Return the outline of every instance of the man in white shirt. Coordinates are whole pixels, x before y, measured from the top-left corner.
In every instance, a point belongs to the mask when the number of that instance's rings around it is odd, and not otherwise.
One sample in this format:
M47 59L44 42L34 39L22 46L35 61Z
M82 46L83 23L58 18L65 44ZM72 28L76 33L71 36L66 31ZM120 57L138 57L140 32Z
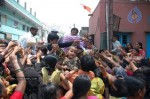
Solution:
M31 43L35 44L36 42L36 38L35 37L37 34L38 30L39 29L35 27L31 27L29 32L23 35L19 38L19 42L20 44L23 48L27 48L28 45L26 44Z
M113 37L113 50L110 51L117 53L115 54L120 54L121 53L119 49L120 49L121 45L117 38L118 37Z

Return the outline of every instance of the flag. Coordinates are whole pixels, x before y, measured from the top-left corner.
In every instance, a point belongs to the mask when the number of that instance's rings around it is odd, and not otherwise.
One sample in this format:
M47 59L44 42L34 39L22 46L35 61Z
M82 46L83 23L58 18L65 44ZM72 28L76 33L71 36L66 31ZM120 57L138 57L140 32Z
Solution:
M90 14L91 12L91 8L82 4L81 4L85 10L87 10Z

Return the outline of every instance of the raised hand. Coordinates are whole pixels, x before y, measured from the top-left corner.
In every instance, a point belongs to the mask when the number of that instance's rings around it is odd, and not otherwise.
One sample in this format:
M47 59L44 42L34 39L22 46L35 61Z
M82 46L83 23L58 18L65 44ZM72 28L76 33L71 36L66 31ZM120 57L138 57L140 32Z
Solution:
M38 58L42 58L41 57L43 54L41 50L40 49L37 53L36 57Z
M12 55L10 57L11 62L13 63L17 62L18 63L17 57L13 52Z
M56 52L59 48L58 44L52 44L53 51L54 50L56 50Z
M20 51L21 51L22 48L19 46L15 46L14 49L13 54L15 54Z
M10 41L8 44L9 49L10 48L17 45L18 44L14 41Z

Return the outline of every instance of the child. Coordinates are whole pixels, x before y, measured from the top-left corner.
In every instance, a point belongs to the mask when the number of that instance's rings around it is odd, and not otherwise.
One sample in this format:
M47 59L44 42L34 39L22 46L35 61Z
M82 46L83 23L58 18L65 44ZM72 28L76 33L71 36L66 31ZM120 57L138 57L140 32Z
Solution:
M64 59L62 64L63 66L61 67L65 70L65 74L68 72L66 71L78 70L80 65L80 61L78 57L76 56L77 52L76 54L77 50L77 48L72 46L70 47L69 48L69 49L67 53L67 57L64 58L66 59Z
M78 41L78 45L77 43L76 46L80 47L81 45L85 47L84 41L88 38L78 36L78 29L76 28L72 28L71 30L71 34L64 37L62 41L62 43L71 42ZM67 53L68 48L67 47L63 49L65 53L66 51Z
M84 50L84 54L83 52L84 56L85 54L89 54L93 56L94 54L94 53L98 52L98 49L93 45L92 41L88 40L90 41L86 42L86 48L82 48L84 47L81 48Z
M51 32L48 36L47 40L48 44L47 48L49 52L47 53L50 54L54 54L59 58L61 58L64 54L63 50L59 47L64 47L61 45L68 46L70 45L68 44L61 44L63 43L59 44L61 43L58 44L58 42L59 36L56 34L52 33Z

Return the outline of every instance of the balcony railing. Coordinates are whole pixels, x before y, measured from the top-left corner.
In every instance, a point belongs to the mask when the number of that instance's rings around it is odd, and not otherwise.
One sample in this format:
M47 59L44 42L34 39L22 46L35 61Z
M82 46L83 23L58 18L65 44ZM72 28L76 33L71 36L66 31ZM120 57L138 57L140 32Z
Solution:
M30 13L29 11L28 11L14 0L5 0L6 2L7 3L14 7L16 9L21 13L27 17L32 20L36 23L41 26L41 22L35 17L31 14Z
M6 33L8 33L16 35L22 35L27 32L23 31L22 31L9 26L1 24L1 26L0 31Z

